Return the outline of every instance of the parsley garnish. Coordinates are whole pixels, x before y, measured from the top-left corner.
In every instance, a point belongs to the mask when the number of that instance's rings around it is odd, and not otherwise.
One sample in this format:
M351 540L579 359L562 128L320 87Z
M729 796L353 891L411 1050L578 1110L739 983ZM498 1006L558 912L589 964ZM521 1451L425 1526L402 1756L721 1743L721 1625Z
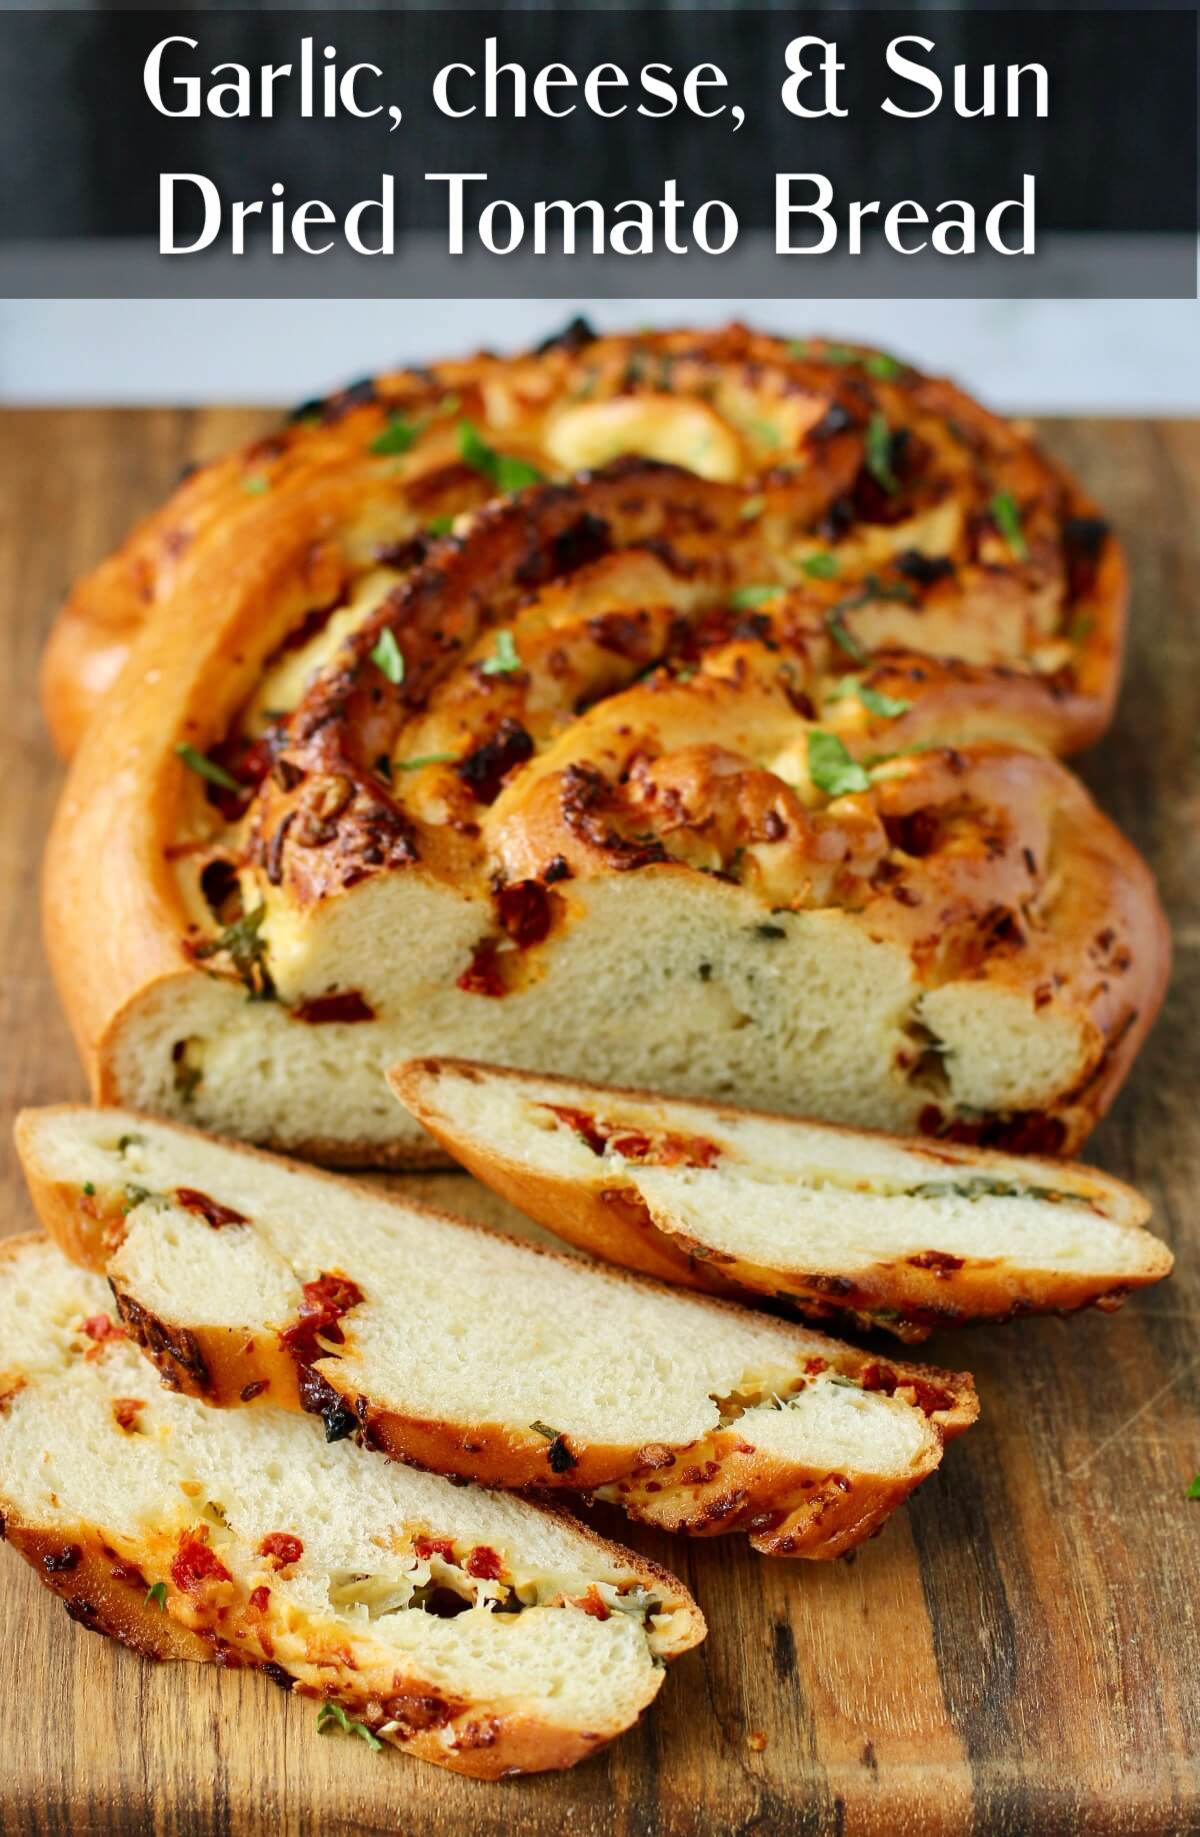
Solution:
M749 422L750 429L754 433L761 443L769 447L777 447L781 441L781 436L779 430L773 423L760 419L755 419Z
M864 767L851 757L842 741L836 735L817 729L809 732L807 742L807 760L809 777L814 785L831 797L868 790L870 786L870 779Z
M895 718L909 711L912 705L911 701L901 698L894 698L863 683L859 677L851 675L844 678L829 691L827 700L834 701L853 696L869 711L885 718Z
M869 375L878 380L891 380L903 373L906 366L890 355L882 352L873 352L863 359L863 367Z
M1008 492L999 492L992 497L989 508L993 521L1017 560L1026 561L1029 557L1029 549L1022 527L1019 509L1013 497Z
M871 416L866 433L865 453L868 470L885 491L894 495L899 489L899 482L892 467L892 434L885 416L879 411Z
M1200 1499L1200 1473L1192 1481L1185 1496L1189 1499Z
M255 475L243 479L241 488L246 494L259 495L267 493L271 487L268 479L260 475Z
M755 520L760 517L765 507L765 499L761 495L748 498L739 511L738 516L738 522L747 522Z
M369 450L376 455L400 455L408 452L423 429L423 423L411 423L398 413L393 414L388 424L369 444Z
M440 538L450 534L455 520L452 514L433 518L428 526L428 534L435 538Z
M195 960L205 960L219 954L228 955L252 999L274 999L274 985L266 963L267 942L258 934L267 913L264 903L228 926L214 939L206 940L191 947L191 954Z
M489 676L516 672L521 670L523 666L510 631L502 629L496 632L494 654L481 664L482 673Z
M781 586L766 584L750 584L737 589L730 595L729 603L732 608L740 610L754 608L778 597L785 591Z
M802 566L803 572L811 578L822 579L832 579L837 577L840 565L838 557L830 552L817 552L803 559Z
M515 492L529 485L541 482L543 475L535 468L523 460L499 453L485 442L475 427L467 420L458 424L459 453L464 462L490 480L503 493Z
M394 762L395 769L403 771L414 771L432 765L456 763L456 755L445 753L440 753L416 757L408 760Z
M94 1184L91 1180L84 1182L82 1190L85 1196L94 1196L96 1189Z
M825 623L830 636L839 647L857 663L866 662L868 653L859 641L846 627L842 616L843 608L848 605L852 606L861 602L852 601L839 603L826 614Z
M148 1587L144 1600L144 1604L148 1604L153 1600L162 1611L166 1612L166 1584L161 1580Z
M237 793L243 792L246 788L224 768L200 752L189 743L178 743L175 749L176 754L188 768L202 778L223 789Z
M381 1751L383 1744L363 1722L350 1718L339 1702L327 1701L321 1705L317 1715L316 1724L318 1734L325 1733L331 1725L336 1725L342 1732L360 1736L374 1752Z
M529 1427L536 1433L550 1441L558 1440L561 1432L540 1420L535 1420L530 1423Z
M370 653L370 658L389 681L395 685L402 684L405 674L405 661L392 631L389 627L384 629Z

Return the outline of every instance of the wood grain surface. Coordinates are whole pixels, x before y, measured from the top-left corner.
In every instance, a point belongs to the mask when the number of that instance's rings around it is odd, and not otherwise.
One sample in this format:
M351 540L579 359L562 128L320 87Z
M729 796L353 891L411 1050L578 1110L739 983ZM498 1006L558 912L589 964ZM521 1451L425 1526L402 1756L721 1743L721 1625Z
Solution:
M1115 1110L1090 1145L1095 1160L1146 1189L1179 1261L1175 1278L1115 1316L1036 1322L931 1341L928 1356L969 1365L979 1378L983 1418L878 1540L851 1559L829 1566L764 1561L735 1539L699 1544L617 1529L690 1582L710 1619L708 1643L671 1670L657 1705L637 1730L576 1772L487 1787L314 1730L314 1708L245 1673L146 1664L71 1623L14 1554L1 1557L5 1680L0 1832L305 1833L388 1830L404 1837L577 1832L583 1837L671 1837L687 1833L1200 1833L1200 1504L1185 1497L1200 1462L1200 1114L1200 424L1081 421L1046 425L1045 437L1117 519L1134 559L1135 599L1130 660L1115 731L1081 766L1089 784L1154 864L1175 933L1176 965L1166 1009ZM0 891L4 1228L27 1229L31 1218L7 1135L16 1107L82 1095L81 1079L44 965L36 917L38 857L59 780L33 689L40 641L63 590L169 488L183 464L257 431L271 418L250 412L12 412L0 424L0 576L3 598Z

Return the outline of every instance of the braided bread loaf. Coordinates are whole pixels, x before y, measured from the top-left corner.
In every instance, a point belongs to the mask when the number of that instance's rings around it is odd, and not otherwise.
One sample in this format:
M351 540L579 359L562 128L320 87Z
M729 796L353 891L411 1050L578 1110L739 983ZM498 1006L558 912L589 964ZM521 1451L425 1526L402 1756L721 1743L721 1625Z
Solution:
M737 331L563 345L534 358L396 378L197 480L72 602L74 629L100 604L127 623L137 578L162 602L76 762L51 845L47 882L50 948L98 1096L339 1162L418 1162L431 1147L388 1097L381 1071L400 1057L442 1051L867 1124L1053 1150L1076 1148L1117 1087L1162 995L1166 931L1145 866L1044 748L1070 749L1103 727L1115 688L1124 595L1120 552L1077 494L1027 441L950 390L867 353L804 353ZM605 462L563 485L533 479L548 454L557 470ZM61 682L62 638L47 663L52 705Z

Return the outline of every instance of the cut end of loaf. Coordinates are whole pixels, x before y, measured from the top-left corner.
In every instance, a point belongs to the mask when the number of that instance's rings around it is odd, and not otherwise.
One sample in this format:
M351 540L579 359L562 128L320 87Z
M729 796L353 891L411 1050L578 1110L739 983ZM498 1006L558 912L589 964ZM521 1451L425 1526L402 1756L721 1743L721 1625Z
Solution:
M413 1061L391 1073L396 1093L439 1143L482 1180L562 1237L612 1260L723 1292L748 1292L783 1298L817 1318L853 1314L912 1338L935 1326L1118 1303L1127 1292L1165 1277L1173 1264L1168 1248L1143 1228L1150 1210L1139 1193L1094 1169L945 1144L928 1144L815 1123L441 1059Z

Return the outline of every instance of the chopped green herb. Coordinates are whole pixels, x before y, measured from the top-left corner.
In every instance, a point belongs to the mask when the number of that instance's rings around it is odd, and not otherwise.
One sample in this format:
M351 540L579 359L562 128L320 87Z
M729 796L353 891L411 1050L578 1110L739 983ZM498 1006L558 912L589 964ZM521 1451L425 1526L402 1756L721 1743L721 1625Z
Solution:
M423 429L423 423L408 422L401 414L393 414L387 426L370 442L369 449L375 455L400 455L408 452Z
M270 489L270 483L268 479L260 475L243 478L241 487L244 493L255 495L266 494Z
M456 762L456 755L445 753L440 753L415 757L408 760L395 762L395 769L402 771L415 771L431 765L451 764Z
M844 1374L834 1373L829 1378L830 1383L840 1387L860 1389L861 1387L857 1380Z
M765 499L761 496L754 496L745 501L738 514L738 522L750 522L761 516L765 506Z
M388 680L395 685L402 684L405 674L405 661L392 631L389 627L384 629L370 653L371 659Z
M1017 560L1026 561L1029 557L1029 549L1021 524L1020 512L1014 498L1008 492L999 492L992 497L989 508L993 521Z
M809 732L807 742L807 758L809 777L814 785L831 797L869 790L870 780L865 768L851 757L842 741L836 735L817 729Z
M542 480L543 475L533 466L522 460L499 453L486 443L473 425L466 420L459 422L458 433L460 455L464 462L495 484L501 493L511 493Z
M94 1196L96 1189L93 1181L85 1181L82 1190L85 1196Z
M837 577L840 565L838 557L831 552L824 551L814 553L805 558L802 563L803 572L811 578L822 579L832 579Z
M125 1215L153 1196L149 1188L136 1184L127 1184L124 1190L124 1203L121 1210Z
M534 1432L552 1442L560 1438L560 1431L539 1420L534 1420L528 1425Z
M772 448L780 446L781 436L777 427L772 423L759 419L754 419L749 422L750 429L762 444Z
M868 470L884 490L893 495L899 490L899 482L892 466L892 433L885 416L879 411L871 416L866 433L865 453Z
M267 941L258 934L266 916L266 904L262 904L229 925L214 939L206 940L191 947L191 955L197 960L204 960L220 954L228 955L252 999L267 1000L275 998L274 984L266 964Z
M781 586L766 584L750 584L735 590L730 596L729 605L738 610L754 608L779 597L785 591Z
M455 520L452 515L444 515L432 519L428 526L428 534L435 538L441 538L450 534Z
M906 366L890 355L882 352L873 352L862 360L863 367L869 375L878 380L891 380L904 373Z
M884 718L895 718L909 711L913 704L907 699L895 698L862 683L859 677L851 675L844 678L829 691L827 699L833 701L854 697L868 710Z
M244 791L245 787L224 768L210 759L189 743L178 743L175 749L176 754L188 768L202 778L223 789L237 793Z
M144 1144L145 1138L139 1134L127 1133L119 1136L117 1147L118 1153L123 1155L130 1146L139 1146Z
M166 1597L167 1591L165 1582L159 1581L148 1587L143 1604L148 1605L152 1600L162 1611L166 1612Z
M343 1732L359 1736L375 1752L381 1751L383 1744L363 1722L350 1718L339 1702L327 1701L321 1705L317 1715L316 1724L318 1734L325 1733L332 1726L336 1726Z
M1189 1487L1186 1495L1188 1499L1200 1499L1200 1473L1192 1481Z
M866 662L868 653L860 642L847 628L842 617L843 609L847 604L857 604L858 602L843 602L830 610L826 615L825 624L830 636L839 647L856 662L861 663Z
M494 654L481 664L482 673L489 676L512 673L521 670L523 666L510 631L505 628L496 632Z

